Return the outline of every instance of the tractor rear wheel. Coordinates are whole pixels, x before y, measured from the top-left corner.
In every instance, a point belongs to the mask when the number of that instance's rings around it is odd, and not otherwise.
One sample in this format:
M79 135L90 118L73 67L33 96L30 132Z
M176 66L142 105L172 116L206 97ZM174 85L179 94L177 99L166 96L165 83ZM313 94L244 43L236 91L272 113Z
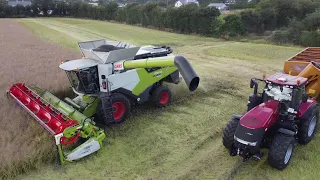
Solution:
M120 93L115 93L111 95L112 107L113 114L113 118L110 116L105 117L104 112L103 105L102 107L102 102L98 105L97 112L98 119L105 124L120 123L122 123L126 119L130 112L130 103L127 97ZM105 105L105 108L111 108L106 106L108 106L109 105Z
M318 123L319 117L319 111L317 107L315 106L314 105L312 112L308 118L304 119L300 119L301 125L300 123L298 134L298 141L299 143L304 145L309 143L313 137L316 131Z
M153 90L151 100L152 98L152 103L157 107L162 107L166 106L171 99L171 91L168 87L162 86L158 86L157 88Z
M277 133L279 134L276 134L269 149L268 157L267 161L270 166L279 170L282 170L286 168L290 161L294 150L295 138L292 136L286 135L281 133Z
M237 127L239 123L239 119L237 119L233 118L233 119L229 121L223 132L223 139L222 141L224 146L228 149L230 149L231 148L233 143L234 143L234 135Z

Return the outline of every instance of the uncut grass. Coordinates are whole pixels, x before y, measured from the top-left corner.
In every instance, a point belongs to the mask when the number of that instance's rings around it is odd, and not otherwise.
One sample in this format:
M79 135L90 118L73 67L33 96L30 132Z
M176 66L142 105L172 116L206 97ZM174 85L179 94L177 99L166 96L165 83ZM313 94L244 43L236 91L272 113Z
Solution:
M55 157L55 148L52 137L37 123L12 99L6 96L6 92L13 83L22 82L36 84L53 92L63 90L68 84L64 73L58 69L59 61L67 58L79 56L75 52L66 50L56 45L51 44L40 39L14 21L7 19L2 19L0 22L0 50L1 56L0 77L0 127L1 131L0 142L0 178L7 178L26 171L31 168L40 167L43 162L51 162Z
M132 111L132 116L125 122L118 126L109 127L106 131L108 138L108 144L101 151L78 162L67 165L59 170L51 165L45 166L35 171L30 171L16 178L21 179L55 179L56 177L68 179L75 179L79 177L93 179L120 179L253 179L263 177L270 179L297 179L297 177L315 179L319 165L317 159L312 157L317 155L318 135L310 145L303 147L297 146L295 159L287 170L281 172L272 169L265 163L265 158L259 162L249 162L245 164L239 163L240 158L229 157L228 153L223 147L221 141L222 130L232 114L243 112L246 108L247 97L251 90L249 86L249 78L262 75L265 71L271 73L280 71L283 65L283 61L301 50L301 48L264 45L244 43L227 42L193 36L188 36L162 32L129 26L96 21L69 19L22 19L20 22L26 25L43 38L65 45L70 43L63 39L55 38L52 34L62 37L66 36L73 42L90 37L110 37L140 44L155 42L160 42L174 45L174 53L183 54L189 59L201 78L200 88L195 92L190 94L183 83L178 86L169 86L173 91L173 101L170 106L160 110L153 108L148 104L136 107ZM301 171L308 171L307 175L303 176ZM68 33L71 29L77 29L76 31ZM39 23L43 28L38 29Z

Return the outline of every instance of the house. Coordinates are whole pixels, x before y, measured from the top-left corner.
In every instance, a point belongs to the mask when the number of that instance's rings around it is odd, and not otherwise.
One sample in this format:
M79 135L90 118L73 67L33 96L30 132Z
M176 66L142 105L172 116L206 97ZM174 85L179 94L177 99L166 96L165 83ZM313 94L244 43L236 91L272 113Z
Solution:
M24 7L28 6L32 6L30 5L32 4L30 0L19 0L13 1L9 0L8 2L8 6L10 6L14 7L18 5L24 6Z
M199 5L199 2L196 0L179 0L175 2L175 7L177 7L177 8L183 5L189 4L193 3Z
M97 2L89 2L87 3L93 6L98 6L100 4Z
M117 4L119 8L124 7L127 5L123 3L117 3Z
M228 6L226 4L222 3L211 3L207 6L210 7L216 7L218 10L223 11L228 9Z
M224 0L224 3L227 4L235 4L238 2L235 0ZM254 2L257 0L246 0L247 3ZM244 1L243 1L241 2L246 2Z
M236 0L225 0L224 3L227 4L236 4Z

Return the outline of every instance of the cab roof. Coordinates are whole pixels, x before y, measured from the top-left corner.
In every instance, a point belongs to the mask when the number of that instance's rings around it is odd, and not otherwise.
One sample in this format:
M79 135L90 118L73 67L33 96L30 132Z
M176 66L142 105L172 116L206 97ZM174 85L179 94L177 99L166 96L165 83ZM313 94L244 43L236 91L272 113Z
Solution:
M299 86L306 83L308 79L303 77L298 76L294 76L282 73L276 73L267 78L267 82L268 81L274 84L283 85L295 86Z
M84 58L82 59L73 60L65 62L64 62L59 65L60 68L66 71L70 71L78 69L82 69L91 67L95 66L99 64L99 61L98 61L91 59Z

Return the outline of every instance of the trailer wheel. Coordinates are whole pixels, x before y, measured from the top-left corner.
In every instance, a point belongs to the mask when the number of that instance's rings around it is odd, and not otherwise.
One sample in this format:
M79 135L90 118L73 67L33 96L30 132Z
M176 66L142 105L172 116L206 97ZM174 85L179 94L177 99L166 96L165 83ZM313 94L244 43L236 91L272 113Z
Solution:
M237 127L239 123L239 119L233 118L231 118L233 119L229 121L225 128L223 132L223 136L222 141L224 146L228 149L230 149L231 148L234 141L234 135Z
M276 134L269 149L268 160L267 158L268 163L270 166L279 170L282 170L286 168L290 161L294 150L295 137L279 133L277 134Z
M319 111L317 107L315 105L312 111L312 112L308 118L304 119L300 119L301 125L300 123L298 134L298 141L299 143L304 145L309 143L312 139L316 131L318 123L319 117Z
M153 90L152 95L152 103L157 107L162 107L166 106L171 99L171 92L169 88L164 86L161 86L157 87L157 88Z
M115 93L111 95L112 107L113 114L113 118L110 116L105 117L103 108L102 103L102 102L98 105L97 114L99 120L105 124L120 123L122 123L126 119L130 112L130 103L128 99L123 94L119 93ZM111 107L108 107L108 104L105 105L106 111L108 111L108 109L106 109Z

